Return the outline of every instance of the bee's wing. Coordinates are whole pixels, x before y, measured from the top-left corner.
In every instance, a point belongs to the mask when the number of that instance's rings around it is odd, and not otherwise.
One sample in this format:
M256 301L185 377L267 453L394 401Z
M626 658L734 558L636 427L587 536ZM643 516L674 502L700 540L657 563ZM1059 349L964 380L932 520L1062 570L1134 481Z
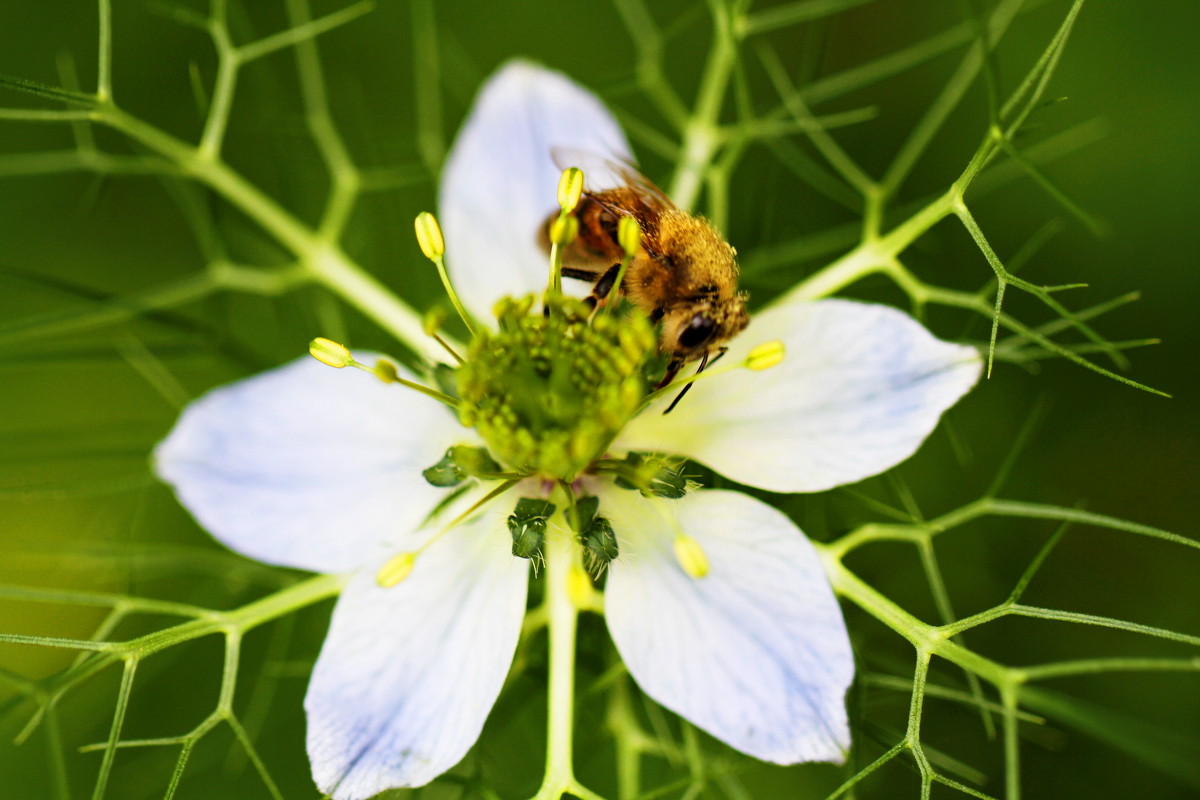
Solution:
M552 161L561 169L576 167L583 171L586 191L596 193L620 187L627 187L635 190L646 205L659 212L675 207L669 197L651 181L639 172L633 164L626 161L576 149L563 147L552 147L551 152Z

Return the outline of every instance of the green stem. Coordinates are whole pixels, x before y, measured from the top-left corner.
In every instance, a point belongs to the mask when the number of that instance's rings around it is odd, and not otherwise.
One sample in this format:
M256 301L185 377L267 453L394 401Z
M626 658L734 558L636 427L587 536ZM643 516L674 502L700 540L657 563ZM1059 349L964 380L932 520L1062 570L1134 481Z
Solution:
M719 122L722 105L737 53L731 29L728 11L722 3L715 1L710 3L713 15L714 38L696 102L695 111L684 127L681 148L681 158L671 182L669 195L680 208L689 209L694 206L705 176L721 141Z
M207 155L199 149L111 105L94 112L96 120L121 132L158 154L178 164L188 173L247 215L294 254L311 279L323 285L390 333L420 356L433 359L440 351L436 343L425 335L420 315L351 259L332 241L300 222L289 212L221 160Z
M550 649L546 764L543 783L534 800L559 799L573 782L573 728L575 649L577 625L577 610L571 600L568 581L575 557L573 540L565 532L547 537L546 548L545 601L547 606Z
M802 300L812 300L826 297L870 274L890 270L896 257L928 230L955 210L954 195L949 192L931 202L905 221L878 239L864 241L849 252L801 282L774 302L778 304Z
M951 640L949 631L925 623L868 584L844 566L829 547L818 544L827 576L836 593L852 602L912 643L918 651L938 656L971 672L1000 688L1014 681L1013 672L1008 667L978 654Z
M562 530L555 531L547 538L545 554L546 562L544 606L548 609L548 630L550 643L546 766L542 785L532 800L558 800L567 793L589 800L604 800L576 780L573 773L573 752L575 656L578 610L571 597L570 587L571 571L577 567L580 555L579 549L569 532L569 526L564 524Z

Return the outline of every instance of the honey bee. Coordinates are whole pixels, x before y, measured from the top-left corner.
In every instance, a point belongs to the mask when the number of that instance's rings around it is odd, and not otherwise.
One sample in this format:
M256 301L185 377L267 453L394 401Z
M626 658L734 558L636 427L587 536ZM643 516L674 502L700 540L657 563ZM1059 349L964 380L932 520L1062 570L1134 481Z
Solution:
M676 208L664 192L628 165L604 162L604 168L620 177L625 185L594 191L586 188L574 213L579 223L578 237L563 252L563 276L591 281L590 305L608 302L625 254L618 240L618 223L623 216L635 217L641 230L641 246L632 259L617 291L661 325L660 349L670 360L659 388L671 382L686 363L700 360L699 372L727 349L726 343L747 326L746 293L737 291L738 268L735 251L707 220ZM549 228L557 216L555 212L542 227L538 236L544 249L549 250ZM580 154L554 152L555 161L580 163ZM586 164L582 165L586 177L590 173Z

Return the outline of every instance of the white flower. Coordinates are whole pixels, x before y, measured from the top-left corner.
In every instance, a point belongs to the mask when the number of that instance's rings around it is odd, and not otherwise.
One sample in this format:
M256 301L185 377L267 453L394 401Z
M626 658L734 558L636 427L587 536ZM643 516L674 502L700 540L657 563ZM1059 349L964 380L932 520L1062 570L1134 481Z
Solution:
M430 536L420 525L444 494L421 475L453 444L480 444L442 404L352 370L332 370L308 358L207 394L190 406L156 453L158 471L202 524L229 547L269 563L327 573L355 572L338 603L307 694L308 746L316 784L339 800L359 800L388 788L423 785L458 762L477 738L509 670L525 613L529 561L511 556L506 504L495 504L427 546L404 581L382 589L375 576L391 556L418 549ZM648 696L746 754L777 763L842 760L850 740L843 696L853 676L853 660L841 613L812 546L785 514L734 491L695 490L682 500L649 500L596 479L594 491L619 540L620 556L611 563L604 596L607 627L629 671ZM782 339L788 353L782 364L760 373L743 370L701 381L670 416L649 408L622 430L609 452L649 451L685 455L738 482L778 492L814 492L874 475L906 459L980 374L974 350L937 340L908 316L891 308L838 300L781 305L758 312L725 359L737 364L755 344ZM534 234L554 206L559 171L549 155L556 146L628 159L629 149L619 127L595 97L557 73L515 61L486 84L447 161L440 203L450 269L466 305L482 320L499 296L528 294L546 285L546 262ZM688 577L673 550L679 529L699 545L711 568L704 578ZM613 178L592 173L593 186Z

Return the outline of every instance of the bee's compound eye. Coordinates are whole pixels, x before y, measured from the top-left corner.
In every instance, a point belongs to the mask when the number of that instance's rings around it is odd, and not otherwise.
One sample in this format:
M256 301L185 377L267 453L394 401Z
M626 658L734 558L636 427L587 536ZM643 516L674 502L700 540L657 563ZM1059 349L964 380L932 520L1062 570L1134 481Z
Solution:
M680 346L687 348L694 348L700 346L710 338L715 328L715 321L704 313L699 313L694 315L688 324L680 334L678 340Z

